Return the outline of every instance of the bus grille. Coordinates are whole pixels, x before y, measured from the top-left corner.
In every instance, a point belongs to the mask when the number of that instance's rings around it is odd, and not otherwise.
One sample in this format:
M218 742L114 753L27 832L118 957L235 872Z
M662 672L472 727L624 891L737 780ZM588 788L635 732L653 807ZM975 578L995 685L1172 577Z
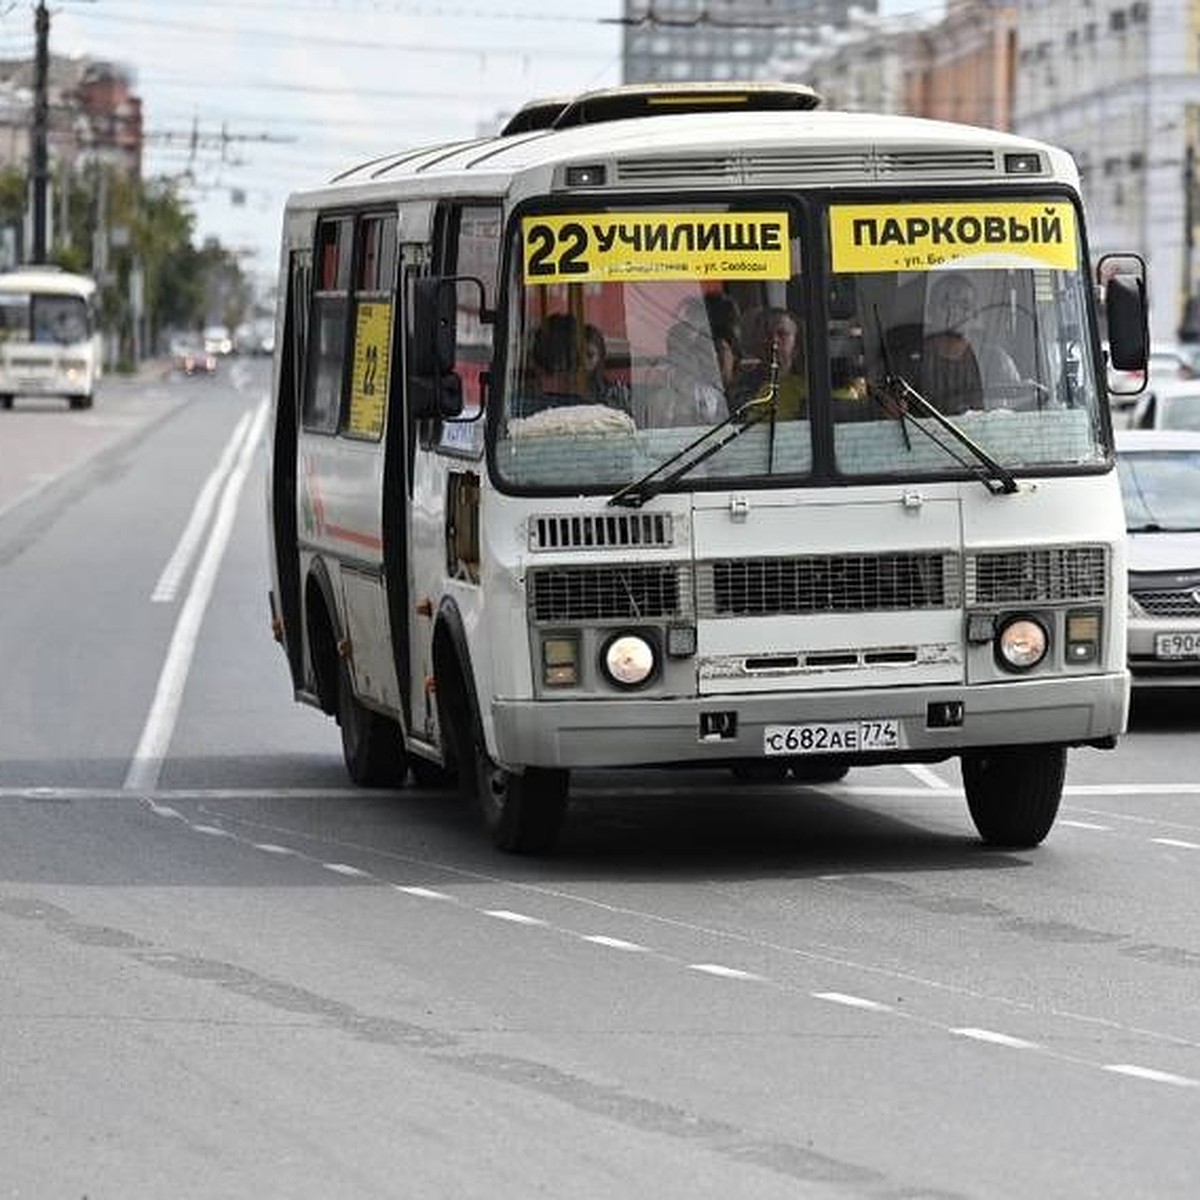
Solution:
M671 513L636 513L539 515L531 518L529 524L529 547L531 551L575 549L620 549L628 547L666 547L674 544Z
M969 555L966 564L966 591L968 604L1052 603L1103 600L1106 594L1107 554L1104 546L1074 546L1041 548Z
M934 149L916 147L908 150L882 151L811 149L781 153L731 152L724 154L617 159L614 184L675 181L686 178L748 184L765 183L780 180L821 183L851 180L923 181L932 178L995 176L999 171L996 154L989 148Z
M535 568L528 573L528 602L532 620L538 624L596 621L636 621L687 617L691 610L691 573L687 564L669 563Z
M716 560L699 565L697 581L697 609L700 616L719 617L937 609L957 606L960 602L957 555L937 553L910 553L885 555L844 555L742 560Z

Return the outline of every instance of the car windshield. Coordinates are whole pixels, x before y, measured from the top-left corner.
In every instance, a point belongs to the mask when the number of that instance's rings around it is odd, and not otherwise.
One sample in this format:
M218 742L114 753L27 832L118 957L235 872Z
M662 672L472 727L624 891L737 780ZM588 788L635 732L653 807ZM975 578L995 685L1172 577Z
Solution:
M505 366L492 426L497 474L515 487L618 490L677 461L684 470L666 470L667 487L808 478L822 446L832 478L991 476L1044 467L1094 467L1108 460L1074 211L1065 201L834 205L812 217L792 202L762 200L739 207L639 208L525 215L517 224L507 291ZM772 397L761 418L707 452L688 457L688 448L752 400ZM953 260L895 246L896 239L921 241L933 224L958 246ZM935 420L919 398L897 403L898 382L926 397L943 420ZM984 229L1004 235L978 252ZM815 251L831 246L827 262Z
M1156 403L1160 406L1156 427L1164 429L1189 430L1200 430L1200 391L1172 396L1159 396Z
M1130 531L1179 531L1200 529L1200 450L1163 450L1123 451L1118 457L1118 468L1127 526Z

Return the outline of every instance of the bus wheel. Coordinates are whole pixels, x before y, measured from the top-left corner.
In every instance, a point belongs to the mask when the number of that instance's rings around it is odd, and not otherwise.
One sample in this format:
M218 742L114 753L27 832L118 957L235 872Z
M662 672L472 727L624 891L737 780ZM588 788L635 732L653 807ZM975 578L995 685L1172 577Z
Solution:
M0 410L7 410L12 408L13 404L13 396L10 394L0 395Z
M69 398L69 408L78 410L89 409L93 406L93 398L90 394L85 396L74 396Z
M788 778L788 762L783 759L764 759L762 760L749 760L733 764L730 769L735 779L743 783L766 784L781 782Z
M838 782L848 773L849 765L834 758L812 757L792 758L789 762L792 778L799 783L822 784Z
M456 772L413 753L409 757L408 765L416 785L428 789L445 789L457 786Z
M1067 753L1064 746L1027 746L969 752L962 755L961 770L970 814L981 837L988 844L1013 848L1028 848L1038 845L1050 831L1058 810L1064 785Z
M538 854L552 850L560 834L567 807L570 775L567 770L530 767L521 773L511 772L492 763L483 750L477 757L477 801L487 829L495 846L509 853Z
M343 756L348 772L355 783L365 787L398 787L402 785L408 764L401 731L396 722L363 706L354 695L349 670L344 660L340 663L337 720L340 728Z

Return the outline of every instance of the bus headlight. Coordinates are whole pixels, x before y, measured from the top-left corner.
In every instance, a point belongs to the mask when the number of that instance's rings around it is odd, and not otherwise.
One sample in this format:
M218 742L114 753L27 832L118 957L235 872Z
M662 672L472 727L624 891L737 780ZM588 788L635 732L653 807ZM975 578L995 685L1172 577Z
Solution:
M621 688L634 688L643 684L653 677L657 666L657 656L653 644L640 634L625 633L616 635L604 647L601 658L603 669L610 681Z
M1049 645L1049 636L1045 627L1039 620L1028 616L1018 616L1007 619L1000 628L995 642L997 658L1001 665L1013 671L1027 671L1039 664L1046 655Z

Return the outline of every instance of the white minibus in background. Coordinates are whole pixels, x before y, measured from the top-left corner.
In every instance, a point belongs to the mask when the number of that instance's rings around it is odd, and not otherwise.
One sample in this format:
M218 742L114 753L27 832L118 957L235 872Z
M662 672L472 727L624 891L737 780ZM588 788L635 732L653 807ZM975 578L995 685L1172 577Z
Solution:
M92 278L41 264L0 273L0 408L11 408L16 396L63 397L72 408L91 408L102 367L102 345L95 314L96 284Z
M269 501L273 620L298 698L337 718L350 776L368 786L457 775L501 849L543 852L561 831L572 770L678 765L726 770L732 789L758 780L831 782L854 766L959 760L969 812L985 842L1032 847L1052 828L1070 746L1112 747L1127 721L1125 526L1114 465L1102 335L1118 370L1145 368L1145 284L1139 259L1107 258L1091 273L1077 171L1066 152L1005 133L899 117L829 112L801 85L628 86L530 107L497 137L382 155L288 201L283 224Z

